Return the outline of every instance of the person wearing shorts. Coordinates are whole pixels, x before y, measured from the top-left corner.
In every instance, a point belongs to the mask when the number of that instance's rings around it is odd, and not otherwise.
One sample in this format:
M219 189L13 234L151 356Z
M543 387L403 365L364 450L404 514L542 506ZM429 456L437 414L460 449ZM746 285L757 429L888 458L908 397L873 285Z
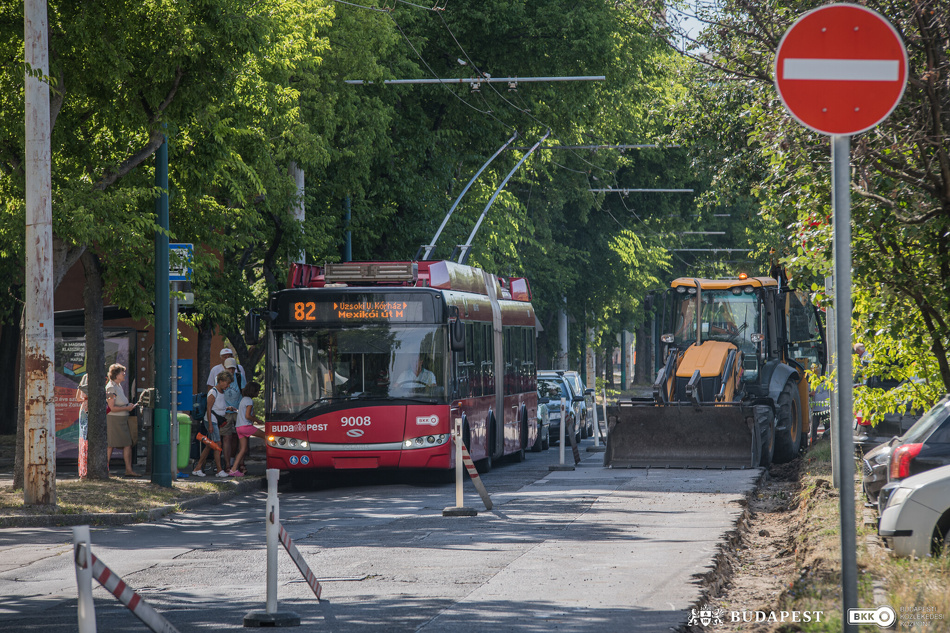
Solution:
M250 437L265 437L264 431L254 426L255 423L264 424L261 420L257 418L253 411L253 398L259 395L261 387L258 382L250 382L243 391L243 397L238 407L236 432L239 444L238 454L235 459L234 467L228 474L234 477L240 477L244 475L241 469L244 465L243 460L248 450Z
M223 454L223 465L225 471L230 471L232 466L232 460L236 453L238 441L235 432L237 409L242 397L242 390L245 385L241 373L237 371L238 363L232 358L227 358L224 362L225 371L229 373L233 379L224 394L226 406L225 420L218 420Z
M228 477L228 472L222 468L220 446L221 438L218 421L224 421L226 413L226 401L224 395L233 378L229 372L223 371L217 375L217 384L209 391L207 399L207 423L209 439L219 446L214 451L214 459L217 470L217 477ZM196 464L192 474L199 477L204 477L203 467L213 447L205 445Z

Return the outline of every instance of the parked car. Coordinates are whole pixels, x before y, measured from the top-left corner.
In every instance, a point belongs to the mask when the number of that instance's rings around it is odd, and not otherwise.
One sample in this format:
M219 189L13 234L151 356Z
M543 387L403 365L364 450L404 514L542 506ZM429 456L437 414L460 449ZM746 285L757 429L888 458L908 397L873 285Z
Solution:
M888 484L882 488L879 494L878 506L882 514L886 509L889 495L897 488L898 482L914 475L946 465L950 465L950 395L947 395L922 416L916 423L894 442L888 466Z
M887 484L890 455L899 438L895 437L866 452L862 460L863 470L863 479L862 486L868 502L873 505L877 505L881 489Z
M888 549L898 556L912 556L925 557L945 551L950 544L950 466L943 466L907 478L897 482L880 520L879 533Z
M538 425L538 432L534 443L531 449L534 453L549 449L550 443L550 438L551 416L549 407L549 403L540 403L540 383L539 386L539 404L537 409ZM560 411L558 406L557 419L559 420Z
M579 373L575 371L564 371L563 374L568 381L575 395L584 395L584 400L580 402L581 438L586 438L593 437L594 427L594 390L586 388Z
M559 443L560 423L560 401L563 397L566 401L567 418L564 423L568 425L578 419L579 407L578 400L582 400L584 396L575 396L572 391L568 382L563 376L553 372L538 372L538 404L547 404L550 425L549 432L549 444L555 444ZM580 428L575 424L575 441L580 442ZM543 374L554 374L547 376ZM570 427L566 425L565 430Z
M870 421L857 414L853 424L854 448L859 455L895 437L903 435L912 427L921 416L911 411L887 413L883 419L873 426Z

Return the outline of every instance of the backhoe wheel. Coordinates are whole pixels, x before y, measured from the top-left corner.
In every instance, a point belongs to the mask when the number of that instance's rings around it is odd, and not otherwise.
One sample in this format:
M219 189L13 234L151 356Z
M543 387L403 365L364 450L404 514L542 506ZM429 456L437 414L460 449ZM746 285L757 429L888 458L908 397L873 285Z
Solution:
M789 379L780 395L777 404L777 416L776 427L784 427L784 430L776 431L776 437L774 457L774 463L788 463L797 457L801 449L802 428L800 412L800 399L797 385Z

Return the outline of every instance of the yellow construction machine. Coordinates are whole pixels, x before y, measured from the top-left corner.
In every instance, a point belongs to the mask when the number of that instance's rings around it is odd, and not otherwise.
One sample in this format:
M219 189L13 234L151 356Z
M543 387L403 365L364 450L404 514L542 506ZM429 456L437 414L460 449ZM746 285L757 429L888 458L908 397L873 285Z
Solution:
M809 428L809 391L805 370L823 372L826 359L819 314L806 296L788 288L783 276L747 278L743 275L736 279L677 278L666 293L661 316L665 361L654 382L652 397L623 401L608 410L608 437L604 464L609 467L726 468L752 468L791 461L806 444Z

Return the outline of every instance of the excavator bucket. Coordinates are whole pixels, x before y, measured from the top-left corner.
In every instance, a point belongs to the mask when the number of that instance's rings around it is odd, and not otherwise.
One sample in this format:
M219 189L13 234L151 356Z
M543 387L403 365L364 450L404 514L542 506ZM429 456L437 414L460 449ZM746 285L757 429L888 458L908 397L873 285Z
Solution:
M607 408L608 435L604 465L613 468L691 468L734 469L753 468L768 464L771 455L764 461L762 457L773 438L771 428L775 422L771 407L760 405L741 405L729 403L671 403L635 402Z

